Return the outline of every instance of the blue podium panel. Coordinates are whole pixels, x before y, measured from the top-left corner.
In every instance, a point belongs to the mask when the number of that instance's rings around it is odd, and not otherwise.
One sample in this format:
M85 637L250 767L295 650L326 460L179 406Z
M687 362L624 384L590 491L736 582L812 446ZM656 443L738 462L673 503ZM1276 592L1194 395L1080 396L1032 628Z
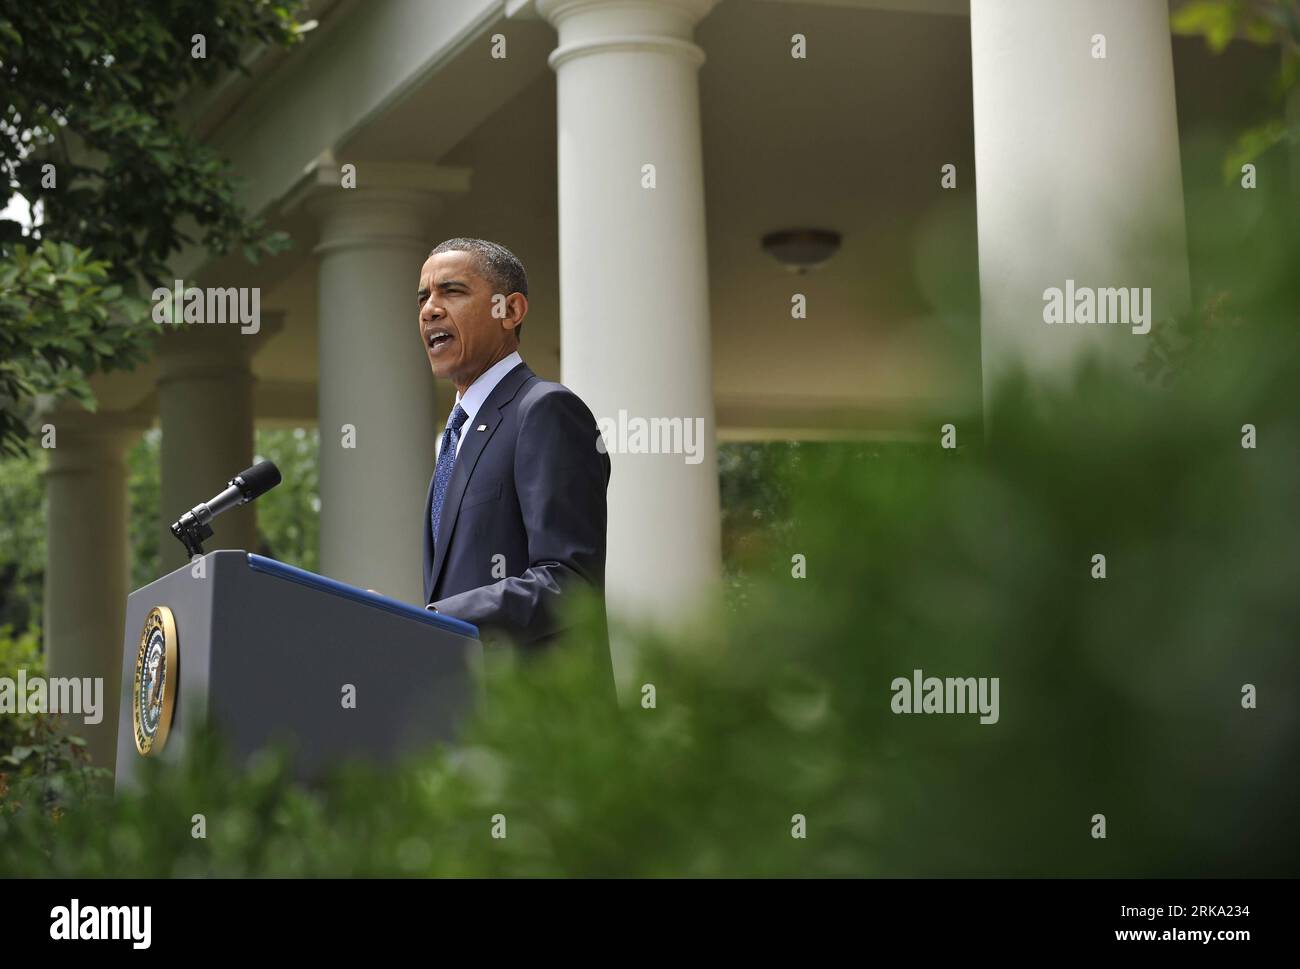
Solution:
M465 717L481 698L478 676L482 648L472 625L265 558L237 551L215 551L131 594L128 598L116 773L119 785L130 785L145 755L171 761L181 757L190 738L204 723L214 726L238 762L278 740L294 749L294 772L306 779L350 759L381 763L440 742L454 742Z

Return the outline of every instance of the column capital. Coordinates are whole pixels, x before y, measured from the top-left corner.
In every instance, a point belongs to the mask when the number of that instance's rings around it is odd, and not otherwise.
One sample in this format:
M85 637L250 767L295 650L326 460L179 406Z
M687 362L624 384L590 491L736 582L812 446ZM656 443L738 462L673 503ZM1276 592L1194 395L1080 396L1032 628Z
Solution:
M692 41L694 26L712 10L717 0L536 0L536 11L560 33L560 44L548 57L548 64L554 69L575 58L598 53L644 51L677 55L699 67L705 60L704 51Z
M281 209L285 214L302 207L318 221L321 238L314 250L317 254L349 248L404 247L427 245L431 222L447 201L469 191L472 168L412 163L336 159L327 151L308 165L301 180L282 202ZM342 165L355 165L355 187L343 187Z
M40 423L53 425L55 432L54 446L47 449L48 459L45 476L73 472L84 472L121 463L127 447L136 436L147 428L148 422L141 414L131 411L110 411L90 412L71 402L66 402L41 416Z
M238 325L207 323L185 324L182 328L164 326L157 342L158 386L184 379L251 379L250 363L254 351L270 335L283 324L283 312L263 313L264 321L257 334L244 334Z

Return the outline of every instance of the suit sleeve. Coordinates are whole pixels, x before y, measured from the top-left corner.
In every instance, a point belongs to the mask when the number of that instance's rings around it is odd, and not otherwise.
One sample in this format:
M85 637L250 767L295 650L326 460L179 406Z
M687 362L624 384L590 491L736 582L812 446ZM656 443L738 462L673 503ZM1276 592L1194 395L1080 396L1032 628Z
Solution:
M526 644L560 632L560 606L564 592L578 582L602 589L604 581L607 515L606 492L610 471L609 456L596 448L598 430L594 417L579 397L568 391L546 393L523 403L513 471L527 539L529 566L522 574L433 602L438 611L490 629L504 631L515 643Z

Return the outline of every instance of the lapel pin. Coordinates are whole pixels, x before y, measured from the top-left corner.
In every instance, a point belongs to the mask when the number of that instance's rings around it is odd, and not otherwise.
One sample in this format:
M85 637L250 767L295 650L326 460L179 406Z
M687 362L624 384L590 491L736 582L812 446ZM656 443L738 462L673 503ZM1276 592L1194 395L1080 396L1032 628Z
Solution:
M476 431L481 432L486 431L488 425L484 424L477 425Z

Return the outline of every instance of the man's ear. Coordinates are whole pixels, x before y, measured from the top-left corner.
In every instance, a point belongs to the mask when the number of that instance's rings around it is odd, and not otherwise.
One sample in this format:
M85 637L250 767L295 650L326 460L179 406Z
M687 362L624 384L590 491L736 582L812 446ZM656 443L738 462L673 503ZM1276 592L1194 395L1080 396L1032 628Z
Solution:
M509 328L514 330L516 339L520 339L523 322L528 310L528 304L527 297L521 293L515 292L508 297L508 310L506 318L503 323L509 325L512 321L516 321Z

